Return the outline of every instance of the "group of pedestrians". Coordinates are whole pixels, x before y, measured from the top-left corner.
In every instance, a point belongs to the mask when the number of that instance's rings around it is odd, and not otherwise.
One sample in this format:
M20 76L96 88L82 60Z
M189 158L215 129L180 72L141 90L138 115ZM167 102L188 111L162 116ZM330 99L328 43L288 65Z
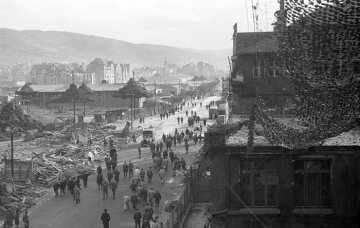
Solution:
M18 228L20 223L20 210L18 209L13 210L9 209L8 208L5 212L4 228ZM23 225L24 228L29 228L29 221L28 212L26 208L25 210L22 217Z

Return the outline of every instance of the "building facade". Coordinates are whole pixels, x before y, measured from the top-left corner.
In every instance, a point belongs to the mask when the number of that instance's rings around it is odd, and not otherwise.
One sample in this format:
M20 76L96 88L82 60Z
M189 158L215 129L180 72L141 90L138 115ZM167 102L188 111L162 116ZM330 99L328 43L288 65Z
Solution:
M239 228L244 227L302 227L358 227L360 223L360 172L358 168L360 164L360 145L322 145L314 146L304 149L291 149L279 146L260 144L255 145L253 151L249 153L246 143L228 143L222 133L210 133L205 136L208 144L210 162L212 202L212 221L215 227Z
M293 90L291 82L283 73L281 61L278 56L278 41L276 35L272 32L237 33L237 25L235 23L233 37L233 53L232 58L231 87L230 92L232 112L237 113L248 112L254 103L266 103L266 105L275 108L282 108L290 103L290 99L293 94Z

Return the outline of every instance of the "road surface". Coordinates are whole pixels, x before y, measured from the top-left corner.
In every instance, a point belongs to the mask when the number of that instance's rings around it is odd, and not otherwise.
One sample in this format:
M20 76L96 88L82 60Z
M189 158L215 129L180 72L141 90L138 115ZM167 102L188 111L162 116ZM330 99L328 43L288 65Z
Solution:
M127 211L123 211L123 206L122 197L126 194L131 195L129 187L130 180L121 176L117 191L117 196L115 200L112 199L111 191L109 191L109 199L102 200L102 191L97 188L95 175L91 175L88 181L88 188L81 190L81 203L76 206L75 202L68 191L66 191L66 196L58 197L54 197L52 190L29 211L30 227L43 228L95 228L103 227L100 218L103 211L106 208L111 216L110 227L122 227L120 228L134 227L133 216L133 210ZM209 97L202 101L203 105L200 109L199 101L197 101L197 106L193 108L186 106L186 109L171 116L166 120L161 121L159 116L146 118L145 124L136 124L145 127L152 126L156 127L156 138L159 139L164 131L165 135L169 133L174 134L175 127L180 131L187 129L187 119L185 115L185 110L194 110L202 118L208 118L208 112L205 108L205 104L208 104L210 100L217 100L217 97ZM146 188L152 187L156 190L159 190L162 196L159 213L164 207L164 202L172 197L181 184L182 176L172 177L173 171L168 171L166 175L166 182L162 187L157 173L155 170L152 184ZM139 160L137 149L128 149L124 148L118 152L119 169L124 161L132 160L135 164L134 167L138 166L146 170L152 163L151 155L148 148L143 148L142 153L142 158ZM184 144L178 145L173 149L180 159L183 157L187 162L188 167L199 145L194 146L191 142L189 154L185 154ZM177 116L184 116L184 123L179 125L177 123Z

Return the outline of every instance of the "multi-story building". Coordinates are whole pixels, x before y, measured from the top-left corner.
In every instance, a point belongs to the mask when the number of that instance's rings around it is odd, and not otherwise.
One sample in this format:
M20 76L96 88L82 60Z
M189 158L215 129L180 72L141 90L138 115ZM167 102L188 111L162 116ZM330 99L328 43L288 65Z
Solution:
M274 107L283 107L289 103L289 99L293 94L293 90L289 79L284 76L280 60L278 56L278 40L276 36L273 32L237 33L237 24L234 25L233 42L232 71L231 74L231 106L234 113L248 112L254 103L258 102L265 103L269 106Z
M104 76L103 80L105 80L110 84L116 83L115 82L115 64L111 61L107 61L104 65Z
M121 83L126 83L130 77L131 76L130 69L130 64L120 64L98 58L96 58L91 62L90 62L87 68L87 72L95 74L94 75L94 80L96 84L100 83L104 80L106 80L108 84Z
M211 194L206 198L211 199L212 222L217 227L239 228L244 227L300 227L304 228L311 227L359 227L360 199L360 174L358 168L360 164L359 153L360 149L359 130L354 129L335 137L327 139L322 143L317 143L298 148L290 148L286 146L273 144L265 137L261 135L254 135L253 149L249 152L248 145L248 129L244 124L231 136L226 136L224 132L207 132L206 139L210 168L210 193L204 189L204 193Z

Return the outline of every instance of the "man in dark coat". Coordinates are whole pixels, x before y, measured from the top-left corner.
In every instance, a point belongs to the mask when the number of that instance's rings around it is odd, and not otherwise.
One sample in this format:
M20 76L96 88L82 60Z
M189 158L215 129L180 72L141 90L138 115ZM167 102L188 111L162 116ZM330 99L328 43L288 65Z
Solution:
M104 226L104 228L109 228L110 215L107 213L107 209L104 209L104 213L102 213L101 219Z
M155 208L159 208L159 204L161 199L161 195L159 191L160 190L157 190L154 195L155 204Z
M128 170L128 166L126 162L125 160L122 169L123 167L123 171L124 177L127 177Z
M133 165L130 160L128 166L129 178L133 176Z
M83 181L84 188L87 188L88 176L90 175L88 173L84 173L81 177L82 177Z
M132 204L134 212L135 211L137 210L137 205L139 202L138 196L136 194L132 194L131 198L130 199L130 200Z
M117 184L119 183L119 181L120 171L117 169L115 169L114 172L114 177Z
M60 188L60 196L63 195L65 195L66 184L66 180L64 177L60 182L59 186Z
M100 190L102 185L103 179L103 178L102 174L98 174L97 177L97 182L99 190Z
M164 150L163 153L163 157L165 160L166 158L167 160L168 154L167 150Z
M99 163L99 166L97 168L97 172L98 174L102 174L102 169Z
M148 170L147 169L147 173L148 183L151 184L153 175L152 167L150 166Z
M135 222L135 228L141 228L141 224L140 226L142 215L140 214L142 213L137 210L139 209L136 209L136 210L133 217Z
M55 197L59 196L58 195L58 191L60 187L59 181L56 181L53 186L54 194L55 192Z

